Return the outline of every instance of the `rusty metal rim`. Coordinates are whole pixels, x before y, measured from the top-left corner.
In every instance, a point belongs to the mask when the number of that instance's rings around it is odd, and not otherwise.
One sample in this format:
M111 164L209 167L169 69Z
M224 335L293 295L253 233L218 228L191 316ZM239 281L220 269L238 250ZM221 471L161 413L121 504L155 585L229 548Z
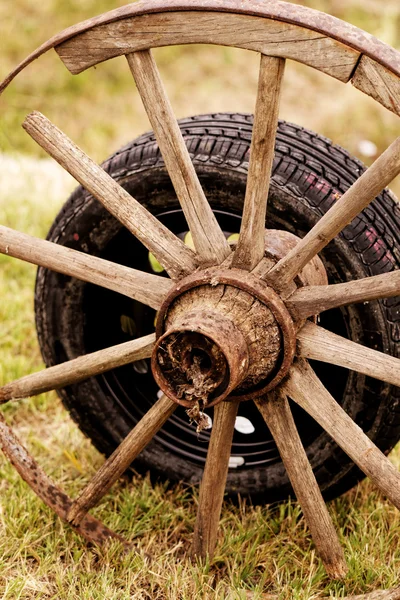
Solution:
M97 26L111 23L134 16L175 11L204 11L227 12L267 18L289 23L310 29L319 32L348 46L371 58L400 77L400 53L393 48L385 44L370 34L344 21L316 10L278 0L262 3L257 0L242 0L239 4L238 0L152 0L138 2L116 9L74 25L57 34L40 46L15 68L0 85L0 94L24 68L49 50L72 38L81 34Z
M264 385L250 392L238 395L233 394L229 395L232 400L248 400L256 398L277 386L287 374L292 364L296 350L296 329L292 318L283 301L277 293L263 281L259 279L250 273L246 273L242 270L233 268L229 269L225 268L214 267L197 272L181 280L169 293L159 311L156 326L156 340L164 334L164 322L167 311L171 303L183 293L191 289L205 285L215 286L221 284L231 285L254 296L269 308L273 314L281 330L283 341L283 350L279 367L272 379L264 381Z
M41 500L55 512L63 521L71 526L75 531L83 536L87 541L98 545L102 545L111 539L115 539L121 542L128 550L129 544L125 539L108 528L98 520L87 514L78 526L71 525L67 519L67 514L73 502L63 491L59 489L32 457L9 426L5 422L4 418L0 413L0 445L4 453L19 474Z

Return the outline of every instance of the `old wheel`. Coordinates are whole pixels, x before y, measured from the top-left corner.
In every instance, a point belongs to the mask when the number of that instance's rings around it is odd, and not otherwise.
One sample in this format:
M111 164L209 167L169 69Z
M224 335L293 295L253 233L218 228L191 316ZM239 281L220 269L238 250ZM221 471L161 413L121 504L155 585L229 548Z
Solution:
M45 364L49 366L154 332L155 310L120 294L41 268L38 273L35 301L39 341ZM330 207L334 196L347 190L364 169L358 161L322 136L281 120L278 126L268 205L268 228L288 231L302 238ZM253 120L249 114L198 115L178 122L205 194L228 241L235 240L239 231L244 199ZM155 401L160 392L151 371L150 359L144 359L59 390L62 400L82 430L102 453L109 456ZM400 243L400 222L396 214L396 202L387 189L320 254L332 284L384 273L398 266L396 248ZM152 260L147 249L122 226L100 203L79 186L62 208L53 225L47 240L149 273L159 273L161 267ZM272 435L253 402L241 402L235 427L226 490L232 496L251 496L252 502L269 503L286 499L293 492ZM111 176L180 238L190 242L187 226L153 134L147 133L120 149L102 165ZM389 451L398 440L400 424L394 409L399 388L329 364L314 362L318 376L338 402L383 452ZM150 472L154 477L198 485L202 477L211 429L197 433L195 423L190 423L183 406L178 408L132 465L135 471ZM397 347L392 332L398 321L395 300L357 304L326 311L318 318L322 327L359 343L395 355ZM292 403L296 425L324 497L332 498L352 487L363 474L308 414ZM212 406L206 413L213 419Z
M65 387L121 365L151 357L153 374L163 394L139 421L75 501L71 501L42 472L3 421L0 426L3 450L36 493L62 517L89 539L100 543L114 534L87 514L155 435L180 404L202 429L205 409L214 406L214 420L203 478L192 553L203 558L214 551L236 417L240 402L254 402L271 431L327 572L340 579L347 572L343 554L293 419L288 397L305 410L394 504L400 509L400 473L336 402L307 362L311 359L345 367L396 386L400 385L400 360L329 332L315 323L314 317L331 308L400 295L399 271L327 286L326 272L318 255L400 172L400 137L344 193L333 198L331 207L302 239L278 230L268 229L267 202L278 118L279 97L286 57L298 60L354 85L397 113L398 101L390 89L399 87L396 53L356 29L308 10L278 2L263 12L258 4L243 13L234 2L175 5L173 1L166 5L132 5L61 33L22 64L16 72L47 49L54 46L65 64L75 73L114 56L125 54L153 127L161 151L193 239L194 251L159 221L39 112L30 113L23 125L32 138L79 181L119 221L147 248L170 276L170 280L0 227L0 251L55 271L120 293L158 311L156 333L71 360L4 386L0 391L2 402ZM229 245L205 197L150 52L151 46L184 43L220 43L261 51L260 73L243 216L237 245Z

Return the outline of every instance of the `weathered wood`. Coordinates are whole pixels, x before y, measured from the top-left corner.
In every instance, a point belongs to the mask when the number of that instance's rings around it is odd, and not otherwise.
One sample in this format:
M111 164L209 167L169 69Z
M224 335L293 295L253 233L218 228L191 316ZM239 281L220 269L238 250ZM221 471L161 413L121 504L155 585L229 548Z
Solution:
M355 303L368 301L396 296L400 294L400 270L396 270L379 275L343 283L323 286L311 286L298 289L286 300L286 305L293 316L297 319L304 319L330 309Z
M157 340L152 359L152 371L156 382L163 391L178 404L195 410L197 415L199 410L216 404L226 398L240 386L248 372L249 356L247 344L240 328L236 327L233 318L226 317L223 312L210 310L207 296L199 311L184 310L188 303L180 303L180 297L173 305L179 310L174 312L178 317L162 336ZM184 295L182 300L191 300L189 291L189 298Z
M400 80L399 76L395 74L371 58L363 55L358 65L351 82L356 88L368 95L394 113L400 115Z
M349 223L400 173L400 137L398 137L380 157L367 170L328 211L306 235L293 250L288 253L269 273L266 279L280 289L284 289L287 285L312 258L319 252Z
M67 512L72 504L72 500L59 488L55 484L32 457L12 430L6 425L3 415L0 413L0 446L5 455L23 479L31 488L37 496L59 516L62 520L67 521ZM108 528L99 521L88 514L75 529L80 534L89 542L101 545L105 544L110 538L117 539L128 546L127 542L120 536Z
M225 314L243 334L249 351L249 367L245 380L232 394L235 398L248 399L259 396L276 386L286 375L292 363L296 348L296 329L282 299L269 286L247 271L231 268L212 267L198 271L177 286L166 299L157 319L157 338L172 324L169 317L173 317L174 310L179 311L176 315L180 320L181 299L189 310L211 311L215 309ZM177 304L175 300L184 293L189 296L191 304L187 304L182 296ZM277 368L270 372L274 364ZM279 363L275 361L279 356Z
M153 373L160 387L167 391L163 386L168 385L170 398L175 396L177 402L185 406L192 406L194 398L198 397L199 391L194 383L195 378L199 386L204 386L208 393L202 399L205 405L213 405L230 393L239 394L248 392L269 378L270 373L276 372L277 365L281 360L282 350L281 346L282 338L281 329L271 309L251 294L232 286L216 283L218 276L216 272L214 285L204 286L200 295L198 286L189 290L173 301L166 315L161 315L160 320L163 324L164 339L158 338L156 346L159 358L158 365L153 365ZM206 336L214 343L204 346L203 351L210 355L210 367L205 378L196 376L190 360L191 349L196 352L196 341L201 342L192 332ZM212 402L207 396L212 395ZM213 394L218 389L219 394Z
M79 496L73 503L68 512L67 518L69 522L76 526L80 524L90 509L97 504L146 446L173 413L177 405L164 394L142 418L108 459L103 464Z
M360 54L358 51L316 31L278 20L235 14L201 11L186 11L151 14L128 18L121 21L96 27L57 46L56 51L68 69L75 74L103 61L121 55L157 47L192 43L226 45L256 51L270 56L285 57L304 63L345 82L349 80Z
M193 555L203 558L212 557L216 544L218 528L226 482L235 422L239 404L233 402L222 402L215 407L213 424L208 451L207 458L200 489L200 495L192 548Z
M23 127L36 142L80 183L147 247L173 278L179 278L192 272L196 267L195 254L187 246L150 213L115 181L98 165L93 161L64 134L45 117L41 113L33 112L25 120Z
M264 280L268 277L268 274L276 263L286 255L291 249L295 248L301 239L297 236L289 232L281 230L265 229L265 257L252 272L252 274ZM305 287L328 285L328 279L325 267L320 257L317 254L298 274L299 283ZM296 283L292 281L284 290L280 292L280 296L286 301L297 289Z
M270 392L268 398L256 400L256 404L273 436L307 523L310 529L315 545L329 576L336 579L344 578L348 570L340 544L330 516L303 446L294 421L286 395L279 390Z
M389 383L400 386L400 359L366 347L328 331L308 321L297 334L297 354L302 357L317 360L350 369Z
M231 251L228 243L205 196L195 170L181 132L177 122L154 60L149 50L132 53L126 57L151 124L169 174L179 201L186 218L200 262L206 265L220 264L228 257Z
M13 79L13 78L31 63L43 54L67 41L80 36L89 30L99 26L125 21L136 16L175 12L183 13L187 11L223 13L220 19L230 13L259 17L277 22L295 25L320 34L322 38L331 38L360 53L369 56L396 74L400 77L399 52L362 30L334 17L303 6L277 0L270 2L261 2L257 0L248 0L244 3L236 0L143 0L110 11L72 26L59 33L43 44L22 61L7 77L0 85L0 95ZM339 60L336 64L339 70L344 62ZM234 32L239 27L233 27ZM336 63L332 62L333 68Z
M271 173L275 149L275 140L278 121L280 95L285 63L284 59L261 55L258 88L250 153L250 158L240 235L235 252L232 265L239 268L251 270L263 259L265 248L265 227L267 203Z
M161 305L165 297L171 288L172 282L166 278L150 274L121 265L48 241L42 240L0 225L0 252L6 255L11 256L42 267L115 291L143 303L157 310Z
M282 385L283 391L314 418L371 480L374 484L400 510L400 474L394 466L334 399L305 360L299 360L293 366L288 377Z
M88 354L21 378L0 388L0 405L10 400L34 396L48 391L62 388L84 380L110 370L151 356L152 350L155 340L155 334L144 337Z

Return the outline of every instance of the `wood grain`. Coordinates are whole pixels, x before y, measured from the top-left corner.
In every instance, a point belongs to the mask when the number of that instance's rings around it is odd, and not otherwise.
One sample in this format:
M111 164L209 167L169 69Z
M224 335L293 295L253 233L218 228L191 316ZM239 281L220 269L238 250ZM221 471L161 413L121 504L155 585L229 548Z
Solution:
M201 484L198 510L194 533L192 549L192 554L204 559L208 556L212 558L215 548L219 522L226 482L235 422L239 403L233 402L222 402L214 407L214 417L206 463Z
M270 229L265 229L265 257L252 272L252 274L262 279L266 279L273 266L298 244L301 238L287 231ZM299 273L297 283L307 287L314 286L328 285L328 279L324 265L320 258L317 254ZM281 298L285 301L292 296L297 289L296 283L293 280L285 289L280 291Z
M305 360L301 359L293 365L289 376L282 386L284 392L314 418L348 455L355 463L371 480L374 484L400 510L400 474L395 467L333 398Z
M331 519L300 438L290 408L287 396L280 391L273 391L268 394L268 398L257 400L256 404L264 419L275 441L307 523L309 527L316 547L328 574L331 578L340 579L344 578L348 570L345 561L343 552Z
M143 359L150 357L155 340L155 335L151 334L144 337L88 354L21 378L0 388L0 405L10 400L28 397L65 387L118 367Z
M25 120L23 127L36 142L80 183L98 200L132 233L140 240L165 268L172 278L178 278L191 273L197 267L193 251L163 225L137 201L132 197L99 166L93 161L63 133L45 117L41 113L33 112Z
M264 257L265 245L264 239L267 204L270 180L275 149L275 140L278 123L280 94L285 63L284 59L261 55L257 97L255 111L251 145L249 166L243 214L239 238L233 259L232 266L252 271Z
M172 283L169 279L150 274L121 265L48 241L42 240L0 225L0 252L25 261L105 288L122 294L145 304L157 310L170 290Z
M76 526L80 524L90 509L98 503L146 446L173 413L177 405L164 394L150 409L131 431L123 441L97 472L79 496L73 503L68 513L67 520Z
M229 245L204 194L170 103L155 62L149 50L132 53L126 57L151 124L169 174L179 201L186 218L200 262L206 266L222 263L231 253Z
M266 280L279 289L284 289L310 260L317 254L380 193L400 172L400 136L386 150L328 211L306 235L267 275Z
M297 289L286 302L287 307L293 316L297 319L304 319L330 309L355 303L364 302L400 295L400 270L396 270L379 275L343 283L330 285L305 287Z
M213 44L236 47L260 52L266 55L289 58L304 63L345 82L349 80L360 55L359 51L316 31L278 20L253 16L203 11L172 12L151 14L127 18L117 22L100 25L66 41L56 47L56 51L68 69L75 74L103 61L118 56L152 48L181 44Z
M0 84L0 95L17 74L50 49L55 48L68 40L79 37L90 29L143 15L178 12L182 14L188 11L221 13L221 19L227 14L251 16L270 20L274 22L291 24L318 34L324 38L330 38L357 52L369 56L386 67L399 77L400 73L400 67L399 52L379 40L370 34L348 23L327 14L300 5L277 0L270 2L260 2L260 0L248 0L241 2L234 0L143 0L118 8L76 24L60 32L44 43L21 62ZM338 69L342 69L343 61L338 60L336 64ZM330 60L328 64L335 68L335 63ZM326 48L325 56L330 54ZM231 28L235 31L236 27Z
M328 331L308 321L297 334L297 354L302 357L317 360L350 369L366 375L395 385L400 386L400 359L366 347Z
M364 55L361 58L351 82L356 88L368 95L394 113L400 115L400 81L399 76L395 74L376 61L369 57Z

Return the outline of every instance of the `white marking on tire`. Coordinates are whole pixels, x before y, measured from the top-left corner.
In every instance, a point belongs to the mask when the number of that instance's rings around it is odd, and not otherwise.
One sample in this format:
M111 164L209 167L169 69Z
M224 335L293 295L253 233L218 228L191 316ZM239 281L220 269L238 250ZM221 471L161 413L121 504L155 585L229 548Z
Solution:
M243 465L245 463L245 459L243 457L237 456L230 456L229 461L229 468L236 468Z
M235 426L234 425L235 430L243 434L250 434L254 433L255 429L254 425L252 424L250 420L245 417L241 416L237 416L239 417L236 417Z

